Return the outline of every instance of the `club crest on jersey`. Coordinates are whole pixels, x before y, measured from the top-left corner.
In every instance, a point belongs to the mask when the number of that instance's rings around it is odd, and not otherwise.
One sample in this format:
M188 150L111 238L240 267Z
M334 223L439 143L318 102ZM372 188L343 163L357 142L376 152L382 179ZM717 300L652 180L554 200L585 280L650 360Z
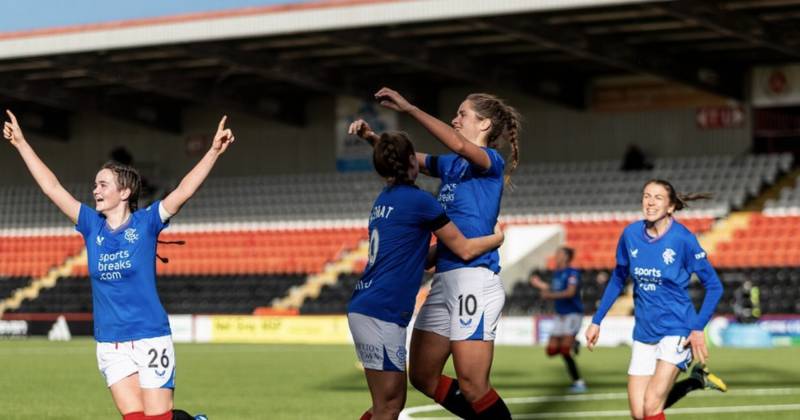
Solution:
M97 246L102 246L102 244L105 238L103 237L98 235L96 238L96 242Z
M639 250L637 249L632 249L631 248L630 253L632 257L633 258L637 258Z
M675 259L675 255L676 255L675 251L670 248L666 248L662 255L662 256L664 263L668 265L673 263Z
M137 234L136 229L133 228L129 228L125 230L124 234L124 238L130 243L134 243L139 237L138 232Z

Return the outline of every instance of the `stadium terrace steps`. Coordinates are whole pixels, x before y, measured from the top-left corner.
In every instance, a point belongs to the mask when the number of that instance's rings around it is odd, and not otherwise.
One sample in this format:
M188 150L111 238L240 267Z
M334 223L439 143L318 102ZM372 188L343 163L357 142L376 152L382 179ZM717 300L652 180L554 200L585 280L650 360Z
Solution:
M360 242L357 248L349 252L344 253L339 260L328 265L322 273L308 276L307 281L303 284L290 290L289 294L283 298L274 300L272 307L279 310L286 309L297 309L301 308L306 300L318 298L323 288L327 285L333 285L337 283L340 276L344 273L360 272L363 268L365 262L367 258L369 245L368 241L365 240Z
M252 314L255 309L269 303L277 296L284 295L288 289L299 284L305 280L305 276L295 275L277 275L273 276L255 275L236 275L234 276L162 276L156 281L160 299L168 313L181 314ZM24 302L15 312L20 313L92 313L91 281L86 277L60 277L55 288L41 290L37 299Z
M712 225L711 229L705 232L697 238L699 242L708 255L715 255L718 244L729 241L737 231L748 226L754 213L748 212L734 212L725 218Z
M14 310L18 309L24 300L34 300L39 296L41 289L51 289L57 285L58 279L69 274L75 266L86 260L87 256L86 248L82 248L77 255L69 256L62 264L49 270L44 276L33 279L26 287L18 289L9 297L0 303L0 315L7 310Z

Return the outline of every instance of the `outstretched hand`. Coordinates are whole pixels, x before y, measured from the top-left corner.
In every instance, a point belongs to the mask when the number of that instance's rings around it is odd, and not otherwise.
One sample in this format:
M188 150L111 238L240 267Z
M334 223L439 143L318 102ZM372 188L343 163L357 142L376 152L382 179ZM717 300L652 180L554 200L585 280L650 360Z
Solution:
M9 140L12 145L16 147L20 145L25 142L25 138L14 114L10 110L6 110L6 113L10 120L4 122L3 134L5 139Z
M374 96L379 102L381 106L400 112L408 112L414 109L415 107L396 91L386 87L384 87L377 92Z
M222 117L219 123L217 131L215 135L212 143L211 150L217 153L218 155L224 153L230 144L234 142L235 138L231 129L225 128L225 124L227 120L227 116L226 115Z

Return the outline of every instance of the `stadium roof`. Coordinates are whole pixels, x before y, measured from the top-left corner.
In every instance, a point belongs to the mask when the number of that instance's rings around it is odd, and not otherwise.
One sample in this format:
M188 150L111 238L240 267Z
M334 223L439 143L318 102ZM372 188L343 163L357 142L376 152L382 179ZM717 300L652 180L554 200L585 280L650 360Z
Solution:
M197 103L302 125L306 101L314 96L346 94L365 97L383 84L414 92L417 102L430 103L444 86L473 85L484 89L509 88L574 108L585 108L591 81L602 76L640 74L653 75L729 98L744 99L748 71L752 66L800 61L800 0L501 0L353 0L297 1L282 0L275 4L165 15L147 15L131 20L107 20L0 32L0 101L40 113L40 129L65 138L68 113L93 110L175 132L181 132L181 108ZM258 2L254 0L234 0L232 6Z

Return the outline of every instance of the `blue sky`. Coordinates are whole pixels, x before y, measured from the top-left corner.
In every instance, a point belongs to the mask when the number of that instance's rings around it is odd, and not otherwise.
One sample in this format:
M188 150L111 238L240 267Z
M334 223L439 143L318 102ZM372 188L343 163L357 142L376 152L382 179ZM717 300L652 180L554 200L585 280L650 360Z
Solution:
M0 0L0 33L114 21L142 18L157 17L179 14L242 8L256 6L305 3L313 0L26 0Z

